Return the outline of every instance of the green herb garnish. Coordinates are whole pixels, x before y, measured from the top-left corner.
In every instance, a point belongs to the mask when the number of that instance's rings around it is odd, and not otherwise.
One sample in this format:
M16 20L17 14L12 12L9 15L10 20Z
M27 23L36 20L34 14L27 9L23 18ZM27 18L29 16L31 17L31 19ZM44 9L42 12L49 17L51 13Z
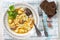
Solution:
M10 6L8 12L7 10L8 15L11 19L15 19L17 15L17 11L16 13L15 8L12 4L12 6Z
M10 11L14 11L15 8L14 5L12 5L9 7Z

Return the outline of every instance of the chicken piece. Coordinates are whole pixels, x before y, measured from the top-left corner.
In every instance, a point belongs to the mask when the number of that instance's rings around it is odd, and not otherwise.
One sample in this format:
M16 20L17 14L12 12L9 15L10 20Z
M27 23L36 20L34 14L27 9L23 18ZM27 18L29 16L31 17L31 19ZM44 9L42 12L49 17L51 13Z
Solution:
M14 30L18 27L17 26L16 27L14 23L11 24L9 24L11 29Z
M18 14L23 14L24 12L24 8L20 8L19 10L18 8Z
M23 13L22 11L18 10L18 13L19 15Z
M24 8L20 8L20 9L23 13L25 11Z
M24 29L20 29L19 28L18 33L24 33Z

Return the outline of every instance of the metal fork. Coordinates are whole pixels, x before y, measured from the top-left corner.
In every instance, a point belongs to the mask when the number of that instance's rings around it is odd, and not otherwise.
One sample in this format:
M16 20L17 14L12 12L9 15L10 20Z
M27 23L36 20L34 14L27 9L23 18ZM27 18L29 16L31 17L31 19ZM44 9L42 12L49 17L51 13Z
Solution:
M44 24L44 20L42 18L43 25L44 33L47 38L48 36L48 32L47 32ZM39 16L43 18L43 14L42 9L38 7L38 10Z

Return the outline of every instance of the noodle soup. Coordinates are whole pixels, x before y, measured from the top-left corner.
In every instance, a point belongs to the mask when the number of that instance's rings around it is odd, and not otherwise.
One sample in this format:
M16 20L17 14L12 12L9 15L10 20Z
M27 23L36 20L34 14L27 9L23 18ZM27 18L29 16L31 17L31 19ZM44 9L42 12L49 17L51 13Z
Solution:
M30 9L28 8L21 7L17 8L14 7L14 5L11 5L9 8L8 12L7 10L8 16L8 20L9 28L14 32L19 34L23 34L28 32L32 29L34 25L34 21L32 13Z

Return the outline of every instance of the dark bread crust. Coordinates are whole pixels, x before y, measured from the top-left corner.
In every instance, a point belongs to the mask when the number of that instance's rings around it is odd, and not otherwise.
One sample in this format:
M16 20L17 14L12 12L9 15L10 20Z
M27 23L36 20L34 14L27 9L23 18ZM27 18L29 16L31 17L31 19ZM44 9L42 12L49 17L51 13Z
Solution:
M46 0L42 2L40 6L45 12L49 18L53 17L56 13L56 6L55 2L49 2Z

